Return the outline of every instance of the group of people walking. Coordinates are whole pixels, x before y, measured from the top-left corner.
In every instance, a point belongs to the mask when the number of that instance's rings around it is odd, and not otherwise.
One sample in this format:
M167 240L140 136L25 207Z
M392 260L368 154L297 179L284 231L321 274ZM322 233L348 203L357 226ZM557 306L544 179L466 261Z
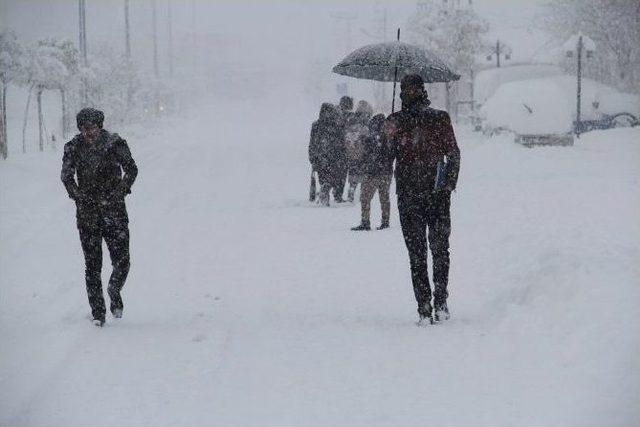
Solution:
M355 231L370 230L370 206L374 193L378 190L382 209L382 220L378 229L389 228L390 210L389 190L393 172L391 154L383 134L384 114L373 115L373 109L367 101L359 101L353 112L353 98L344 95L337 106L330 103L322 103L318 120L312 126L309 147L309 159L312 166L312 171L317 173L320 186L320 193L310 196L324 206L329 206L332 192L335 203L344 203L343 192L348 182L347 201L354 202L357 185L361 186L360 199L362 210L361 224L351 229Z
M372 107L362 100L353 112L353 100L344 96L337 107L328 103L322 105L319 118L312 126L309 156L313 168L318 174L321 186L319 200L328 206L331 191L336 202L341 202L345 185L349 183L347 199L353 201L357 184L361 184L362 222L352 230L370 230L370 203L375 191L379 191L382 207L382 223L380 229L388 228L390 216L389 190L394 170L400 222L409 257L413 287L417 303L420 324L448 319L449 236L451 231L450 205L452 192L456 187L460 165L460 154L449 116L446 112L431 108L422 77L410 74L401 80L401 110L386 117L380 113L372 117ZM102 241L106 241L113 267L107 290L110 300L110 310L114 318L122 317L124 306L121 293L130 268L128 217L124 197L130 193L139 170L124 139L103 129L104 116L102 112L89 108L80 111L76 118L80 133L65 145L61 174L61 178L69 196L75 202L78 231L86 265L85 276L87 293L94 323L101 327L105 322L106 308L100 275L102 266ZM428 247L432 252L434 289L432 294L427 263Z
M402 108L388 117L379 114L372 117L371 107L364 101L360 101L355 112L351 112L353 103L350 97L343 97L338 107L328 103L322 105L319 119L313 123L309 148L309 157L313 170L317 171L321 187L319 202L328 206L331 190L336 202L341 202L346 176L349 183L348 200L353 201L356 184L361 183L361 223L351 230L370 230L370 205L375 191L379 192L382 211L382 223L379 229L388 228L390 223L389 189L395 172L400 224L409 256L414 293L417 303L420 324L449 319L450 314L447 302L450 260L449 241L451 230L451 194L456 188L460 166L460 152L448 113L431 107L423 79L418 75L406 75L401 82L401 94ZM430 285L427 253L430 248L433 261L433 293Z

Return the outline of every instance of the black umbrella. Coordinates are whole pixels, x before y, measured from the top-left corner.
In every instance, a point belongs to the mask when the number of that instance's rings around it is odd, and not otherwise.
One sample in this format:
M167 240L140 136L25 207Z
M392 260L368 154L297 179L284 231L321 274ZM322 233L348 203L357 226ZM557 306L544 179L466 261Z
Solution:
M395 89L397 81L407 75L414 74L420 75L426 83L457 81L461 77L452 71L443 61L430 51L424 48L399 41L400 31L398 28L398 41L373 44L362 47L354 51L333 68L334 73L357 78L387 82L394 81L394 105L395 99Z

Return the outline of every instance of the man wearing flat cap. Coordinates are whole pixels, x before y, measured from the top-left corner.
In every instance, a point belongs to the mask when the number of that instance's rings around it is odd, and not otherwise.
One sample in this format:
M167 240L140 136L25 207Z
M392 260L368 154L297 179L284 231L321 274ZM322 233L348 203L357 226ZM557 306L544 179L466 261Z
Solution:
M423 80L419 75L408 75L401 80L401 93L402 109L387 118L384 129L392 156L396 162L395 172L400 222L405 242L408 249L414 293L418 304L419 324L428 324L448 319L450 314L447 303L449 266L449 238L451 230L450 204L452 192L456 187L460 165L460 153L448 112L431 108ZM431 251L433 262L433 307L427 260L428 247Z
M130 193L138 172L136 164L132 157L126 141L116 134L103 129L104 115L101 111L86 107L77 114L77 125L80 133L65 144L61 177L63 183L70 198L75 201L77 223L86 266L85 276L86 286L94 324L98 326L104 326L106 310L101 281L102 255L102 239L106 242L113 268L107 289L110 300L110 310L114 318L122 318L123 306L121 292L128 274L130 265L128 217L125 204L125 196Z

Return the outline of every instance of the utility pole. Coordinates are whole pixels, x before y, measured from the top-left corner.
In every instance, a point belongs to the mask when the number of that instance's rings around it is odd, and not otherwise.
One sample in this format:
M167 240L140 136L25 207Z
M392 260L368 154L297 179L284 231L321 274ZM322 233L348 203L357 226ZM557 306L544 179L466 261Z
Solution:
M129 0L124 0L125 25L125 53L127 60L131 60L130 30L129 9Z
M86 19L85 0L79 0L78 4L79 8L79 44L82 63L85 68L88 66L87 54L86 33ZM87 105L87 81L83 78L82 86L80 92L81 103L83 107Z
M583 36L581 34L578 39L577 50L577 89L576 124L576 129L575 131L577 138L580 138L581 126L581 87L582 65Z
M152 20L153 42L153 55L154 77L159 78L158 54L157 37L157 9L156 0L151 0L152 12Z
M345 46L345 55L351 52L352 25L352 21L356 19L356 15L352 14L342 14L334 13L336 14L331 14L331 18L340 23L344 23L344 27L346 43L342 46ZM338 85L339 87L338 92L346 96L349 92L348 85L347 81Z
M193 63L192 64L193 70L195 70L197 65L198 56L196 38L196 13L195 0L191 0L191 23L190 30L191 28L192 54L192 59Z
M128 69L127 78L128 79L127 86L127 101L126 105L128 110L130 110L132 103L132 86L131 75L132 71L131 52L130 24L129 13L129 0L124 0L125 36L125 53L127 64Z
M171 0L167 0L168 25L168 45L169 67L169 75L171 79L173 76L173 45L172 22L172 15Z

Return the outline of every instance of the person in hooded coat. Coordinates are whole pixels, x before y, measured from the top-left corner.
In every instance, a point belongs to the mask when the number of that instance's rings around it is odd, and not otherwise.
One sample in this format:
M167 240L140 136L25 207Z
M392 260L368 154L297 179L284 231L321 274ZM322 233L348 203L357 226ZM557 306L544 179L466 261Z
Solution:
M356 111L352 116L350 121L346 123L345 134L345 141L348 163L348 181L349 185L348 194L348 201L353 202L355 198L355 193L357 185L363 181L365 170L365 141L369 135L369 131L368 124L373 112L372 108L367 101L361 100L358 104Z
M104 324L106 311L101 282L102 256L102 240L106 241L113 268L107 291L110 298L110 311L115 318L121 318L123 311L123 303L121 295L130 267L128 215L125 204L125 196L131 192L131 188L138 174L138 169L125 140L115 133L111 133L103 129L104 115L101 111L86 107L77 114L77 125L80 133L65 144L62 164L61 179L69 196L76 204L76 218L86 266L85 275L88 298L95 324L100 327Z
M448 319L450 314L447 302L448 294L448 279L450 263L449 238L451 231L450 205L452 192L456 189L461 157L450 118L447 112L431 108L423 79L417 75L408 75L401 80L401 110L391 115L385 123L384 132L390 144L391 154L396 163L395 173L400 221L405 243L408 250L414 291L418 306L419 324ZM434 290L432 308L427 257L428 246L432 252Z
M366 138L364 146L364 175L360 197L361 207L361 221L360 225L352 228L353 231L370 230L370 213L371 201L378 190L382 213L382 219L381 224L378 230L387 229L390 224L390 202L389 191L392 179L393 169L393 160L383 130L385 119L384 114L377 114L369 121L369 136Z
M336 188L335 186L334 191L335 201L339 203L343 202L343 195L347 180L348 172L348 162L346 149L345 132L347 125L351 122L354 115L353 108L353 98L345 95L340 98L338 108L340 118L339 123L340 130L342 134L341 146L335 152L334 159L337 176Z
M323 103L320 112L318 120L312 124L309 146L309 160L313 168L313 170L317 172L321 189L319 199L320 203L329 207L331 188L334 192L334 198L336 202L341 201L340 184L342 172L341 159L345 157L344 151L342 129L340 125L340 114L337 108L330 103Z

